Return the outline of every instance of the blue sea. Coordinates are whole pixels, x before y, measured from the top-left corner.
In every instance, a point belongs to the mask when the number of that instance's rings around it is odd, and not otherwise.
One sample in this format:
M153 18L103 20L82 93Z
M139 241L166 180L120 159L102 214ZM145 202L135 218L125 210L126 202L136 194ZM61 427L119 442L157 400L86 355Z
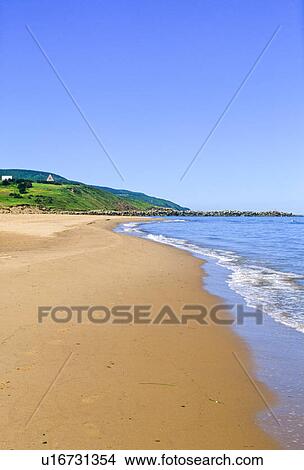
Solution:
M211 293L216 294L230 303L241 303L250 310L257 307L262 308L264 315L263 325L249 324L235 327L236 331L248 344L253 352L257 368L256 376L276 392L279 400L272 410L277 419L273 419L272 413L267 411L257 417L261 425L276 436L286 448L304 448L304 217L189 217L175 218L169 217L161 220L157 219L144 222L122 224L117 230L121 232L176 247L189 252L205 261L204 270L208 273L204 280L204 285Z

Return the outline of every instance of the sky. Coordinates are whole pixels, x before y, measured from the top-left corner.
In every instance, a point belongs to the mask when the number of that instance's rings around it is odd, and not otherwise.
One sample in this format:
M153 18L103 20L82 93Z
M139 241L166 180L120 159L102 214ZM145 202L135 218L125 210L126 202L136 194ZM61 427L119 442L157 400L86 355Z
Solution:
M71 179L104 186L128 189L166 198L194 209L286 210L304 214L303 97L303 23L304 15L300 0L1 0L0 5L0 94L1 112L0 167L34 169L57 173ZM278 27L278 32L234 100L209 140L182 181L181 176ZM106 149L119 171L114 169L101 146ZM47 60L30 34L30 29L45 52ZM57 69L57 77L48 61Z

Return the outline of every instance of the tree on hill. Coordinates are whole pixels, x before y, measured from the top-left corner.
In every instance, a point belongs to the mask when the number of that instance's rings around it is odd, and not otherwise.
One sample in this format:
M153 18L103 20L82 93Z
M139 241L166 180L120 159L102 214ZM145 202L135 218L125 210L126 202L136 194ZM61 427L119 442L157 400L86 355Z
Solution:
M24 194L28 191L26 190L32 187L32 182L30 181L19 181L17 185L17 187L19 191L20 194Z

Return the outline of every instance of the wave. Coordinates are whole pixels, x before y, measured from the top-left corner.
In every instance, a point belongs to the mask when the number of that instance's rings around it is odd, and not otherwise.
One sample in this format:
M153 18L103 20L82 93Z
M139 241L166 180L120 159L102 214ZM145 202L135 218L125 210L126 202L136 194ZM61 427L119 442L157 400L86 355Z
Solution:
M188 241L188 240L153 234L139 229L141 223L129 223L121 225L118 230L125 232L160 243L169 245L189 252L198 257L213 259L219 265L229 270L226 282L232 290L243 297L248 307L256 308L262 306L264 312L270 316L275 320L285 325L304 333L304 285L300 284L304 281L304 276L290 272L284 272L278 271L255 264L249 263L247 259L232 251L205 247Z

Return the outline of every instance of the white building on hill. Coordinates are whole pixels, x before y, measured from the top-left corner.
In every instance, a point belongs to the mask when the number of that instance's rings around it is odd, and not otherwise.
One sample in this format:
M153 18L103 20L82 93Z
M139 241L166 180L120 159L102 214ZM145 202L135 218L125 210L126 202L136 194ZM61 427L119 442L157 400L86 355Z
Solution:
M47 179L47 182L54 182L54 179L52 175L50 173Z
M13 177L9 175L3 175L1 178L2 181L12 181L13 179Z

